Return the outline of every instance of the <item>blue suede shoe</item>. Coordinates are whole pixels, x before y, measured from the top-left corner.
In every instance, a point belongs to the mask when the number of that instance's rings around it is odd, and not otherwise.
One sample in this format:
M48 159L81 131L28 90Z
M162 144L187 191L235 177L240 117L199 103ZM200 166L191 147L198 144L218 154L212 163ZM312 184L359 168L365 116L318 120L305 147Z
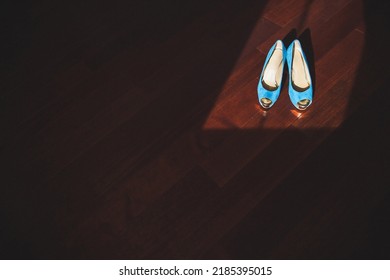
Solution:
M296 108L300 110L304 110L308 108L312 103L313 90L311 78L307 61L306 57L303 51L299 40L294 40L288 48L287 51L287 61L289 73L289 93L290 99L293 104Z
M258 88L258 99L260 104L263 108L268 109L274 105L279 96L281 88L281 82L283 74L283 70L285 62L286 54L286 50L281 40L277 40L268 53L264 65L259 81Z

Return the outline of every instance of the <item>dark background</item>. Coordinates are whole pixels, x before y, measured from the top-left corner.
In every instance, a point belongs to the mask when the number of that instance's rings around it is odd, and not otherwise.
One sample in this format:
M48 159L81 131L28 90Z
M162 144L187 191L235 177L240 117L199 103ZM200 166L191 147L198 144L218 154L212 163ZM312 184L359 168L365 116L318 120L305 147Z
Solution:
M0 171L0 251L3 259L341 259L387 259L390 253L389 125L388 54L389 7L379 1L342 0L196 1L76 1L57 2L41 0L28 3L2 3L0 99ZM296 36L300 39L309 60L315 87L314 103L306 112L296 112L289 101L285 81L280 99L270 111L263 111L257 104L256 86L266 54L276 39L283 39L287 47Z

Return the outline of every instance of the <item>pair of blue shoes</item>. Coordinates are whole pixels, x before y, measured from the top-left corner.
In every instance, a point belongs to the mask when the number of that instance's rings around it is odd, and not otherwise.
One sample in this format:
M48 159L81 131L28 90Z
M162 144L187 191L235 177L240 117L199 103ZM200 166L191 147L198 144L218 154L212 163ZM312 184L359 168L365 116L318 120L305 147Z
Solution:
M260 105L267 110L272 107L278 99L280 93L285 59L287 61L289 76L289 85L288 89L290 100L297 109L304 110L308 108L312 103L313 88L307 60L300 43L299 40L294 40L286 50L282 41L278 40L272 47L268 53L260 78L258 86L258 97Z

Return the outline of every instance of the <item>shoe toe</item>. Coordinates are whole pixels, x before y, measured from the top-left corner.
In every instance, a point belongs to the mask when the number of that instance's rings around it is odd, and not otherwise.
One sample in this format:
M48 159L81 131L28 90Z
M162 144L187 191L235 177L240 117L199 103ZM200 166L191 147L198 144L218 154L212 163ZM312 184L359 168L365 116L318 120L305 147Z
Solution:
M268 98L261 98L260 100L260 104L265 108L270 108L272 104L272 101Z
M298 108L302 110L305 110L310 104L310 100L308 99L304 99L298 102Z

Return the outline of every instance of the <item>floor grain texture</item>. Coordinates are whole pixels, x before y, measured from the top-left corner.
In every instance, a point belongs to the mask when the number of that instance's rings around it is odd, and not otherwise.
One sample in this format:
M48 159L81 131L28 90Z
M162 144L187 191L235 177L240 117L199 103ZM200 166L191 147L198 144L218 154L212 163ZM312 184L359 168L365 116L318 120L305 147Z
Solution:
M42 0L22 7L17 4L6 8L5 23L0 31L3 38L0 83L1 208L0 251L3 259L378 259L390 257L390 235L389 140L389 94L386 82L390 77L388 51L388 4L365 0L326 0L210 1L126 1L66 3L55 5L49 1ZM299 38L309 61L315 89L313 105L305 112L297 112L288 99L288 74L285 70L282 95L270 111L264 111L258 106L256 88L267 51L278 38L287 45L295 38Z

